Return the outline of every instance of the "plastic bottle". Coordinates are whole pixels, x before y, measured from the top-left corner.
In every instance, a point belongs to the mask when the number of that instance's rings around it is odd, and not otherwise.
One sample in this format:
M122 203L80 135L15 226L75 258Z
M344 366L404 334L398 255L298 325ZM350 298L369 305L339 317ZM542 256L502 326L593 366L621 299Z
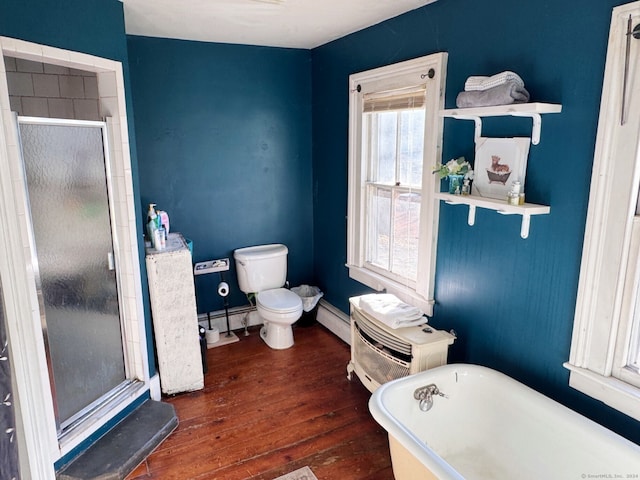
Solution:
M158 238L159 245L155 247L158 250L164 250L166 247L166 239L167 241L165 230L162 226L156 230L156 235Z
M147 231L147 236L149 241L153 244L154 248L156 247L155 243L155 232L158 228L157 223L157 215L155 209L156 204L149 204L149 207L147 215L147 225L146 223Z
M165 245L164 234L163 229L158 229L156 226L153 231L153 238L152 240L153 248L159 251L164 249L166 244Z
M167 212L159 210L157 210L157 213L159 220L161 228L162 226L165 230L165 236L169 233L170 229L169 218Z

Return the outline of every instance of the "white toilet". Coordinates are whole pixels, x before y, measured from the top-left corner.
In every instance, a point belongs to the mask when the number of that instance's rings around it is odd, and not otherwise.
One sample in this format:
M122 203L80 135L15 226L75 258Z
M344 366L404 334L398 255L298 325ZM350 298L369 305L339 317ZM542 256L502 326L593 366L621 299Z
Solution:
M292 328L292 324L300 318L303 310L302 300L298 295L283 287L286 281L287 269L287 258L288 250L286 246L281 244L271 244L242 248L234 251L234 256L240 290L246 294L256 293L256 300L257 312L265 323L260 332L261 337L270 348L277 349L285 349L291 347L294 343Z

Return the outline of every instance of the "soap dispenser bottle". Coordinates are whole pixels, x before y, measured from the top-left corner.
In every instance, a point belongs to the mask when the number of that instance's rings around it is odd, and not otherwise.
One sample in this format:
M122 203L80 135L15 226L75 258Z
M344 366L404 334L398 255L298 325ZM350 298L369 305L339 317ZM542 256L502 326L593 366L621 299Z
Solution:
M150 242L154 245L155 232L157 229L157 215L155 209L156 204L151 203L148 208L146 228L147 228L147 237Z

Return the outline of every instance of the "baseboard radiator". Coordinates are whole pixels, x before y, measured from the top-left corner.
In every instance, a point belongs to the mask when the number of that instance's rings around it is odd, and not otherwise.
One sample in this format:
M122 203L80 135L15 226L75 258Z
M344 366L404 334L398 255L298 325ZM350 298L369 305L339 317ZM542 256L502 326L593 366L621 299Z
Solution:
M357 296L351 302L351 359L347 367L347 378L351 381L352 373L356 374L363 384L373 393L380 385L389 381L442 365L447 363L448 348L456 339L452 333L436 330L425 325L405 328L393 329L375 319L358 308Z

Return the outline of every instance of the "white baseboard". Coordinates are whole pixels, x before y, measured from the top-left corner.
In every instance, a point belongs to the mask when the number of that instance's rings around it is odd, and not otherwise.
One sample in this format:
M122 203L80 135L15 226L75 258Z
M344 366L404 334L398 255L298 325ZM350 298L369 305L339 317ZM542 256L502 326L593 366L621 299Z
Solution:
M152 400L161 401L161 391L160 378L158 373L150 378L150 384L149 382L150 390L150 396Z
M350 319L348 315L327 302L322 298L318 304L317 321L345 342L350 345L350 339L351 335L350 328Z
M321 298L318 305L317 321L326 328L345 342L350 345L350 321L349 316ZM253 326L262 324L263 322L254 307L246 306L229 309L229 318L230 328L232 331L244 328L245 316L248 321L248 326ZM221 332L227 332L226 319L224 310L210 312L211 324L212 328L216 328ZM208 322L206 313L198 315L198 323L206 329L208 329Z
M245 316L248 321L248 326L259 325L263 323L255 308L256 307L246 306L230 308L229 311L229 322L231 331L242 329L244 329ZM227 330L225 311L220 309L219 311L210 312L211 324L212 328L216 328L221 332L226 332ZM208 329L208 323L207 314L198 314L198 323L206 329Z

